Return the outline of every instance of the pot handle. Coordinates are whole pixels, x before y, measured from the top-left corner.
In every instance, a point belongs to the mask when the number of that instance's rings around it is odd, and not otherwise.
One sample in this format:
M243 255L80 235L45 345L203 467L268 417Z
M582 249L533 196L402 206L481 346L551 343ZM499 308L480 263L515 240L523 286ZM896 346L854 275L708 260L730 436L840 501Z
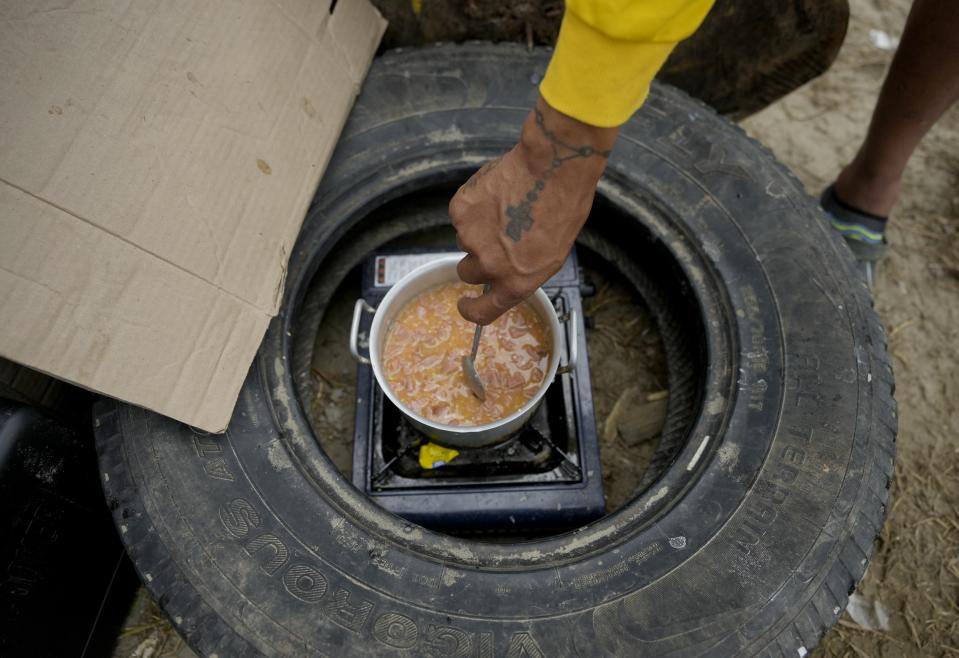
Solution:
M368 304L364 299L360 298L355 303L350 334L350 351L354 358L361 363L366 364L372 363L369 358L360 354L359 348L363 347L368 349L369 345L368 337L359 335L359 328L361 316L364 311L372 313L376 310Z
M566 364L560 366L557 370L557 374L563 374L572 373L575 369L578 358L578 327L576 309L572 309L561 317L560 321L566 323L569 328L567 348L568 355Z

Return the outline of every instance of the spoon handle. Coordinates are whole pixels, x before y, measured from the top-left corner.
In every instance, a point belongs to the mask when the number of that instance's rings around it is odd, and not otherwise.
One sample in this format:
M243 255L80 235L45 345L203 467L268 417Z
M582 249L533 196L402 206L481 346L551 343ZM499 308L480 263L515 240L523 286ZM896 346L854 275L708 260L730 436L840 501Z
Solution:
M478 351L478 347L483 327L477 323L474 333L470 359L475 363L476 356ZM490 284L485 284L483 288L483 295L490 291L491 286Z
M471 361L475 362L481 335L483 329L482 325L477 324L474 333L470 358Z

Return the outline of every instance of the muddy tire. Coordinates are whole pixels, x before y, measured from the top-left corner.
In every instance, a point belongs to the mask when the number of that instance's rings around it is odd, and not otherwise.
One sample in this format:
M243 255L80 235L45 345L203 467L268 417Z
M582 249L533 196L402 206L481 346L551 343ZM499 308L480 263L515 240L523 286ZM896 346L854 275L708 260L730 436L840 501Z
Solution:
M838 617L865 568L884 517L893 462L896 421L893 385L883 331L846 248L826 226L816 203L772 156L725 119L671 87L656 86L642 111L625 126L601 185L583 244L631 265L671 300L686 322L685 350L695 372L669 375L696 377L696 395L686 402L670 399L670 416L683 424L682 438L656 476L619 510L575 532L524 543L485 543L431 532L383 512L344 480L321 450L301 405L304 331L302 307L323 307L308 291L335 285L351 265L337 261L359 235L383 230L403 198L445 198L469 173L513 144L547 62L547 54L507 46L470 45L388 53L376 61L346 127L290 261L285 300L252 366L227 433L214 437L136 407L105 400L96 409L97 440L106 495L130 554L146 585L190 645L201 654L384 656L806 655Z
M769 0L745 3L734 0L717 0L700 28L673 51L657 78L705 102L722 114L737 120L758 111L823 73L835 59L845 36L849 18L848 0ZM562 16L561 5L553 0L528 0L518 3L501 0L475 0L468 3L452 0L412 3L407 0L372 0L389 22L382 45L389 48L424 45L429 43L477 40L553 45L556 39Z

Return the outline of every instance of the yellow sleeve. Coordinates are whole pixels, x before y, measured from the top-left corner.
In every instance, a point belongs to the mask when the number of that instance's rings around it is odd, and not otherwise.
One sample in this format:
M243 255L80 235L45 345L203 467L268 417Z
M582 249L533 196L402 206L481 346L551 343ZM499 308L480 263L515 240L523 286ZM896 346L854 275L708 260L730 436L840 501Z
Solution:
M677 43L695 32L713 4L713 0L567 0L565 13L554 53L540 88L541 95L554 109L593 126L611 127L623 124L645 101L651 81Z

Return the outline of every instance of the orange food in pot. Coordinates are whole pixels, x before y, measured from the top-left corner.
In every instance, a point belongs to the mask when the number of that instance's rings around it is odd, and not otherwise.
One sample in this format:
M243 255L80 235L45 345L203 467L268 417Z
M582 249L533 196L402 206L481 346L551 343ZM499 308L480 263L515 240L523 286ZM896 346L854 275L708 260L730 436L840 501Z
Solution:
M419 294L400 310L387 332L382 355L386 381L396 397L409 408L433 422L451 425L474 426L494 422L510 415L526 404L541 389L549 361L549 328L526 302L514 307L483 330L475 365L487 393L483 403L469 391L462 369L462 357L470 353L475 325L463 319L457 309L457 299L464 295L478 296L482 288L461 283L451 283Z

